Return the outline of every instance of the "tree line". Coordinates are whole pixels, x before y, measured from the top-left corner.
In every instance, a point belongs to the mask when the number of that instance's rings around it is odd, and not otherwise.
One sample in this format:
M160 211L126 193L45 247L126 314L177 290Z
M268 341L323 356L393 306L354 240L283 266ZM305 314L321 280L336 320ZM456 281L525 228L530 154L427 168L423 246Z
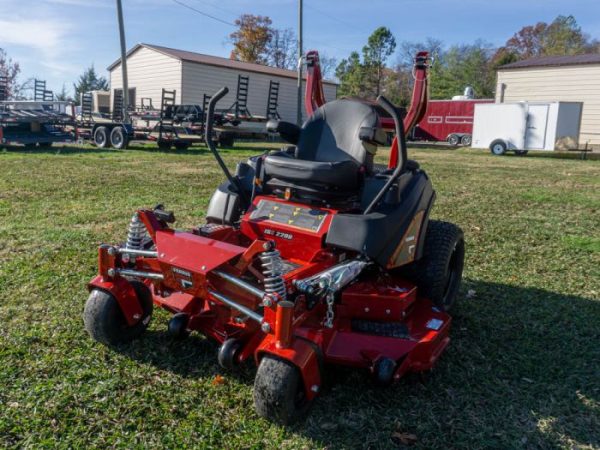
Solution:
M421 42L404 41L398 45L389 28L380 27L371 34L361 52L354 51L337 66L336 75L340 83L339 94L372 97L382 93L397 104L405 106L409 103L412 90L412 68L414 55L420 50L428 50L434 61L430 71L430 96L434 99L448 99L461 94L466 86L472 86L478 98L492 98L495 92L496 69L503 65L532 57L600 53L600 42L583 32L573 16L559 16L550 23L541 22L523 28L510 37L504 45L497 48L482 40L478 40L471 44L454 45L447 47L438 39L430 37ZM388 64L389 58L393 53L398 46L398 55L395 64Z

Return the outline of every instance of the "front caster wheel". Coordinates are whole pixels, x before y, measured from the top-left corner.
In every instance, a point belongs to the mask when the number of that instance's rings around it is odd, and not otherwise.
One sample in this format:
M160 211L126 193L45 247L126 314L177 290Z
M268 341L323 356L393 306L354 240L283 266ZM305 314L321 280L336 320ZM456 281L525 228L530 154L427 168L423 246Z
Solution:
M151 318L153 309L153 304L151 295L147 287L142 282L131 282L139 300L143 311L143 316L135 325L131 326L128 325L116 299L113 295L105 291L93 289L86 303L83 315L85 329L94 340L109 346L130 342L141 335L147 328Z
M171 318L168 323L168 333L173 337L177 339L184 339L188 337L190 333L187 327L189 322L189 318L188 314L184 313L178 313Z
M218 361L219 365L225 369L230 370L234 369L237 363L236 358L238 356L241 345L240 341L234 338L230 338L225 340L219 349L218 356Z
M267 355L261 360L257 372L254 385L254 402L257 413L261 416L275 423L286 425L296 422L304 417L310 406L311 402L306 399L301 375L297 367L289 362Z

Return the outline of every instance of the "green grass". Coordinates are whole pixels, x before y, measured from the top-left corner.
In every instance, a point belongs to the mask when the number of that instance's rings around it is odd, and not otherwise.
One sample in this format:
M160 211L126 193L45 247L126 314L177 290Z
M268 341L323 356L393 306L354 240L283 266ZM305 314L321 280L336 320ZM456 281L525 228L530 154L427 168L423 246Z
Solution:
M116 352L95 343L84 332L81 316L86 296L86 283L96 272L96 245L123 240L129 218L136 208L163 203L175 211L181 228L200 224L210 195L222 176L204 148L166 154L141 145L127 152L71 148L0 152L0 447L127 448L398 448L394 433L415 434L414 448L600 448L600 162L534 157L494 157L484 152L421 149L410 152L430 174L438 194L433 216L458 223L465 231L467 246L465 278L451 332L452 342L432 373L422 379L412 376L387 389L373 388L364 372L337 372L331 388L318 399L307 422L288 429L273 425L255 416L252 404L253 369L249 367L236 374L223 373L217 365L215 345L197 335L179 344L165 335L168 314L158 311L146 336ZM228 165L257 150L248 148L223 152ZM224 384L212 383L218 373L225 377Z

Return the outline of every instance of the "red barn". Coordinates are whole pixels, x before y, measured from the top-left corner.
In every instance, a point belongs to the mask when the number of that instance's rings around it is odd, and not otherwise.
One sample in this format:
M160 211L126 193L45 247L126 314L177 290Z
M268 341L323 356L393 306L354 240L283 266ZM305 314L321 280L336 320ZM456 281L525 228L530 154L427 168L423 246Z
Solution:
M428 103L426 113L422 120L416 125L410 137L414 140L439 141L447 141L453 145L470 145L473 125L474 108L477 103L494 103L493 99L458 99L456 100L430 100Z

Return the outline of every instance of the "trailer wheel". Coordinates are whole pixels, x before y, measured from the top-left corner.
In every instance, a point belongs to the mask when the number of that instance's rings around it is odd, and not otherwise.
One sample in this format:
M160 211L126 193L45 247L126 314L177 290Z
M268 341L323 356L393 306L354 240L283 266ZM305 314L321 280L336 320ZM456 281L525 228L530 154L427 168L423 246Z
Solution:
M489 147L492 154L499 156L505 154L507 150L507 146L505 142L501 139L497 139L492 142Z
M142 283L138 281L131 281L131 284L135 291L142 307L143 315L139 322L132 326L128 325L116 299L113 295L105 291L93 289L86 303L83 315L85 329L94 340L109 346L130 342L141 335L147 328L151 318L153 310L153 303L151 295L147 287Z
M458 146L460 139L458 135L454 134L450 134L447 138L447 142L452 146Z
M128 137L123 127L119 126L113 128L110 134L110 141L113 148L118 149L123 149L127 148L128 142Z
M523 156L527 155L528 151L529 150L516 150L514 151L515 155L519 156Z
M109 136L107 127L103 126L100 126L95 130L93 138L94 140L94 144L99 148L105 148L108 146L109 142Z
M232 147L234 144L234 136L227 134L221 134L218 139L218 143L220 147Z
M178 150L187 150L190 146L192 144L183 142L177 142L179 143L175 143L175 148Z
M439 308L444 311L448 311L454 305L460 285L464 263L465 248L463 232L458 226L448 222L430 220L427 227L422 258L406 266L404 271L408 278L416 283L420 294L428 298Z
M312 403L306 399L301 375L298 368L289 362L274 357L266 354L262 359L258 368L254 385L254 402L257 413L261 416L276 423L284 425L293 423L303 418Z
M471 146L472 141L472 137L470 134L466 134L461 137L461 145L464 146Z

